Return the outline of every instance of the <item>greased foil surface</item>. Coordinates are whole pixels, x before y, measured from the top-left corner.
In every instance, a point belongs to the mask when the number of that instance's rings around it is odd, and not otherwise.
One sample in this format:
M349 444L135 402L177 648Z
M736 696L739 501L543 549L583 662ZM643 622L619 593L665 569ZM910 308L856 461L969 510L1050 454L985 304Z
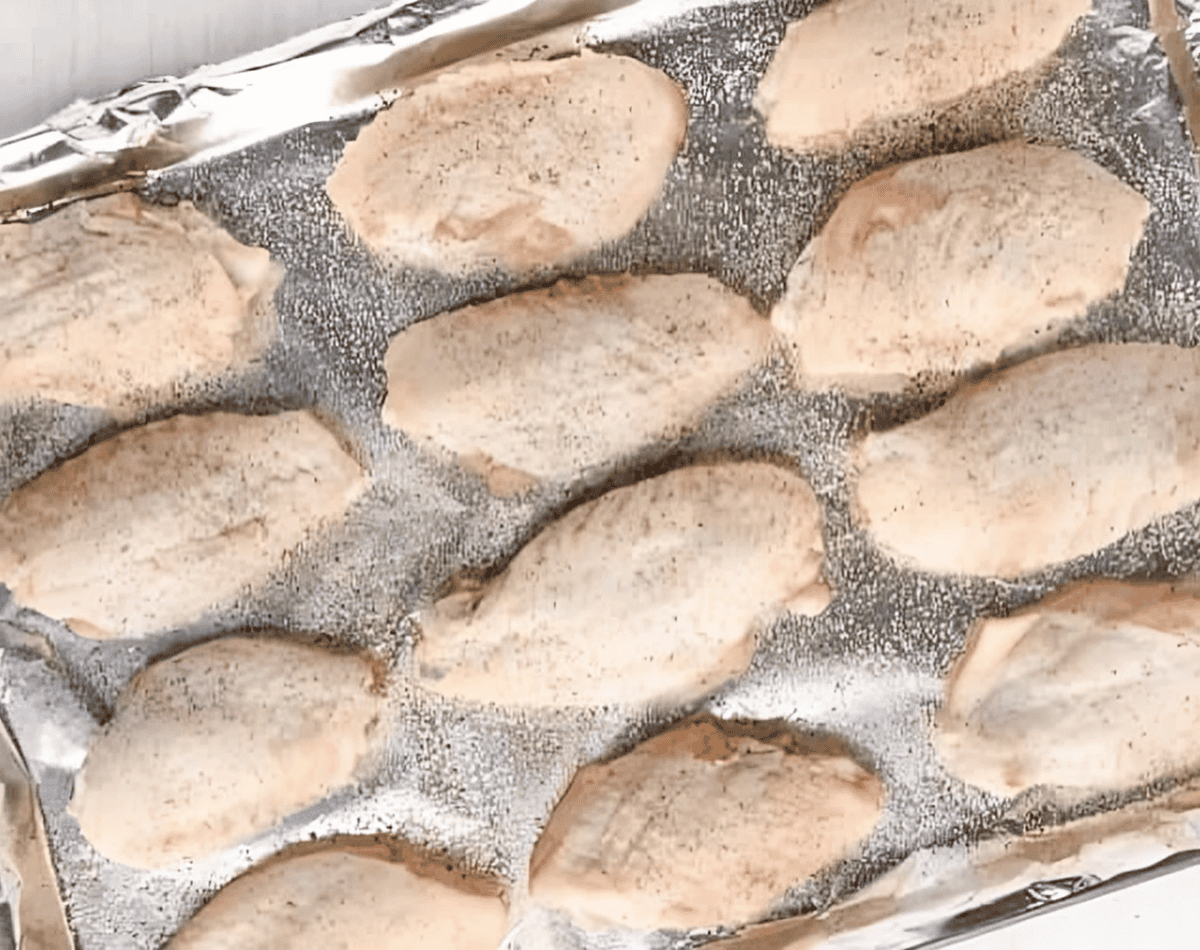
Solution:
M262 361L183 404L160 405L140 420L220 408L259 412L311 406L372 473L372 487L340 526L303 547L267 585L220 613L151 641L90 642L0 594L0 706L37 786L69 920L81 950L158 949L223 883L290 844L345 835L394 834L503 881L514 909L508 948L693 948L733 936L729 931L588 934L555 913L523 910L529 858L541 828L577 769L678 719L691 710L480 710L408 686L414 617L457 570L502 567L531 535L580 501L698 457L764 455L791 460L808 478L824 507L831 606L817 618L785 618L766 634L747 674L697 707L723 717L786 720L803 733L838 736L887 783L887 811L859 854L778 896L772 918L728 947L816 935L839 947L908 948L986 927L1200 847L1200 804L1187 777L1080 800L1036 790L1007 800L969 788L944 771L931 748L931 719L971 622L1028 604L1071 578L1176 576L1200 569L1200 506L1191 506L1094 554L1014 583L940 576L896 567L850 520L846 448L871 418L877 426L929 409L918 397L869 400L796 391L782 362L768 364L688 435L510 500L490 497L479 482L425 454L381 422L386 344L402 328L454 307L529 287L500 271L459 278L427 270L382 266L350 235L323 189L344 147L411 75L557 27L551 40L529 43L529 56L580 46L635 57L663 71L683 87L690 111L687 138L655 206L628 236L538 280L597 273L702 271L724 281L764 310L780 298L789 269L850 184L889 163L1016 138L1065 146L1091 159L1145 195L1154 208L1122 294L1094 307L1070 329L1069 342L1156 340L1190 347L1200 342L1200 188L1181 96L1148 10L1133 0L1097 0L1041 79L986 120L955 115L924 130L822 156L797 156L769 147L750 99L788 23L810 11L807 2L606 5L490 2L397 4L226 66L138 84L110 100L73 107L38 129L0 144L0 214L29 218L79 195L135 186L151 202L191 201L244 244L264 246L287 270L275 299L282 332ZM109 862L90 847L65 809L90 739L133 674L156 658L249 627L314 634L374 650L391 665L393 727L385 759L362 785L291 817L273 831L208 861L152 873ZM5 494L117 428L102 411L37 403L0 408L0 494ZM1026 835L1125 808L1170 814L1137 837L1118 835L1045 881L1040 862L955 892L943 885ZM1195 10L1180 8L1193 22L1181 34L1194 50L1200 43ZM903 864L903 884L883 876ZM800 840L805 828L777 829Z

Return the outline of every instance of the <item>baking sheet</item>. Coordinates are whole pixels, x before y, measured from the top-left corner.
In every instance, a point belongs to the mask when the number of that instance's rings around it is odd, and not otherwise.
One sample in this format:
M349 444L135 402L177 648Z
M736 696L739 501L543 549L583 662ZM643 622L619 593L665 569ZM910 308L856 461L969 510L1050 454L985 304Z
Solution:
M699 458L766 456L797 466L826 507L827 574L838 595L821 617L784 619L770 630L746 675L699 707L725 717L786 719L800 731L841 736L888 785L888 811L859 854L782 894L771 913L789 918L836 908L916 854L928 856L930 882L979 846L1162 798L1188 777L1071 802L1040 791L1007 801L966 787L942 770L930 743L930 723L946 674L974 619L1015 610L1074 577L1175 577L1200 567L1199 506L1190 507L1097 553L1017 582L942 577L896 567L851 523L845 450L866 425L885 426L929 409L928 397L857 398L796 392L782 362L768 364L738 393L714 406L697 431L512 500L493 499L478 481L434 458L382 424L383 354L390 337L415 321L529 286L499 271L458 278L427 270L381 266L346 230L323 190L344 146L413 73L560 25L601 8L540 2L396 6L225 67L149 84L63 114L34 134L0 143L0 211L18 217L47 213L63 198L132 186L153 202L192 201L243 243L265 246L288 271L275 299L283 331L262 362L188 403L155 406L145 419L218 408L256 412L310 406L371 470L373 486L341 525L307 546L265 587L192 625L148 642L93 643L8 600L0 604L0 701L38 786L68 912L81 950L155 949L223 883L289 844L341 834L395 834L507 882L518 917L508 947L694 947L730 934L589 934L548 911L520 915L529 854L554 804L580 765L626 747L688 711L484 711L428 695L405 681L414 632L412 618L455 571L497 569L541 526L602 491ZM1155 207L1121 295L1094 307L1070 329L1067 342L1155 340L1192 347L1200 340L1200 190L1182 100L1148 9L1127 0L1099 0L1042 78L987 119L954 110L939 124L820 156L795 156L768 147L749 100L788 22L809 12L806 2L752 2L632 6L556 33L555 48L579 46L632 56L666 72L686 90L690 113L687 141L654 208L628 236L538 280L593 273L702 271L728 283L764 310L777 300L793 262L851 183L890 163L1016 137L1073 148L1140 191ZM64 810L88 741L133 673L155 658L246 627L317 633L377 651L394 669L389 754L364 786L295 815L274 831L205 862L164 872L141 872L106 861L92 850ZM41 402L0 408L0 494L114 430L116 421L98 411ZM931 936L887 915L869 931L873 946L914 947ZM952 908L933 906L933 933L964 913L960 898ZM1133 852L1104 868L1105 877L1144 865ZM280 96L299 88L303 110L278 112ZM1006 904L970 922L980 928L1012 906ZM522 54L548 55L533 42Z

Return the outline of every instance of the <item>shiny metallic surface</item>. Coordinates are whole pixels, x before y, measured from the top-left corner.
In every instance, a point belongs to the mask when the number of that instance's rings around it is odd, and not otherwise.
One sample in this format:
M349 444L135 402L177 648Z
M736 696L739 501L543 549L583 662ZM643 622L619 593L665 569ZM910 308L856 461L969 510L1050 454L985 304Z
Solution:
M670 170L661 198L631 233L543 279L598 273L703 271L740 291L763 310L779 299L792 264L850 184L890 163L1015 137L1062 145L1090 158L1146 196L1155 208L1122 293L1096 306L1071 327L1067 342L1154 340L1194 347L1200 340L1200 187L1177 88L1146 9L1134 0L1099 0L1034 86L983 121L956 120L822 156L795 156L769 147L750 99L788 22L810 11L806 0L631 5L486 2L397 5L223 67L138 85L116 96L66 111L30 133L0 142L0 214L29 219L86 194L131 187L153 202L192 201L242 242L265 247L288 271L276 298L281 337L254 370L220 381L188 405L160 405L150 415L219 408L262 411L311 406L370 471L373 486L340 527L304 547L265 586L220 614L148 642L83 642L62 625L6 600L0 604L0 702L38 786L68 914L82 950L156 950L215 890L255 863L296 843L342 835L394 834L504 882L514 911L508 949L695 948L735 936L728 931L588 934L562 915L524 908L529 858L542 826L576 771L695 710L508 710L455 703L419 690L407 676L416 618L455 572L502 567L539 528L601 491L698 458L767 456L804 474L823 505L831 606L817 618L786 617L767 631L747 672L698 706L720 717L785 720L803 734L838 737L887 784L887 813L859 852L779 896L768 932L805 936L803 915L840 908L906 860L916 868L894 916L849 921L829 946L910 947L928 941L968 905L999 897L959 893L919 906L921 890L971 864L976 843L1012 840L1169 796L1193 775L1079 800L1037 790L1008 801L967 787L942 769L932 748L931 723L947 673L975 619L1006 614L1073 578L1176 576L1200 570L1200 506L1186 508L1106 549L1013 583L927 574L895 565L852 520L847 451L864 426L909 417L929 407L912 396L870 400L796 391L780 361L768 363L736 394L716 404L692 433L512 499L500 499L382 424L383 352L397 331L445 310L526 287L513 275L487 271L463 277L378 263L343 225L323 189L345 146L415 73L610 10L570 31L574 45L633 56L665 72L685 89L690 112L686 144ZM134 871L96 855L65 808L88 742L130 677L157 657L247 627L315 634L375 651L389 664L392 726L386 756L364 785L293 816L273 831L204 862L154 873ZM0 408L0 492L6 493L113 430L115 422L100 411L37 402ZM1145 851L1117 846L1096 865L1053 878L1103 879L1150 864ZM1037 907L1061 895L1038 879L994 885ZM1200 819L1180 806L1182 831L1154 854L1200 846ZM1197 49L1196 15L1186 39Z

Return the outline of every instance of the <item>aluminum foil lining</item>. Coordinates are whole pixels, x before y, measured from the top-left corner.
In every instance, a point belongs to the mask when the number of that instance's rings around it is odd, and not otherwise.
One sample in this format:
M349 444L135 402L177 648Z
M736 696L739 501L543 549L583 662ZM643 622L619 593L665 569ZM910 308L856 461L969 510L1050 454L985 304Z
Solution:
M0 605L0 705L36 785L68 915L81 950L154 950L224 883L289 844L337 835L394 834L505 881L519 899L538 832L577 768L665 725L673 717L606 710L480 712L398 686L391 697L397 721L384 762L363 786L293 816L271 832L203 863L144 873L105 860L89 846L65 808L89 741L128 679L154 658L249 626L312 632L373 649L403 671L412 646L411 619L458 567L510 559L530 531L587 494L671 461L730 452L785 457L802 469L826 509L827 568L838 595L824 615L782 620L768 634L747 673L700 707L719 716L787 720L801 730L838 735L879 772L889 790L886 814L859 854L794 887L744 939L841 920L828 945L908 948L948 939L1055 903L1200 846L1200 824L1186 807L1173 812L1170 843L1119 841L1094 865L993 882L990 889L920 900L932 885L982 861L981 849L1164 799L1186 787L1189 776L1077 801L1038 791L1007 800L972 790L945 772L933 752L929 721L972 621L1018 609L1072 578L1180 575L1200 570L1200 506L1189 507L1096 553L1015 583L944 577L896 567L851 522L845 454L868 405L839 393L797 393L783 365L769 364L687 436L518 499L500 500L387 431L380 421L383 349L402 328L459 305L520 289L517 279L498 272L459 278L411 268L382 268L348 235L322 189L344 146L411 75L587 17L565 42L634 57L664 71L686 90L690 112L687 144L668 175L661 200L631 234L552 275L690 270L708 272L765 308L780 297L788 270L847 186L886 164L1016 136L1065 145L1144 193L1155 208L1120 298L1093 309L1073 326L1068 342L1156 340L1194 346L1200 339L1200 190L1179 87L1148 11L1132 0L1101 0L1074 29L1038 86L992 123L943 129L936 137L799 157L769 148L749 100L788 22L809 12L806 0L611 5L528 3L397 4L220 67L136 84L109 99L71 107L29 133L0 142L0 212L16 219L50 212L62 202L117 188L136 188L151 202L192 201L243 243L266 247L288 272L275 298L282 334L261 365L193 403L160 407L157 414L213 409L313 407L370 468L374 485L340 527L306 546L266 586L213 617L150 642L90 642L6 598ZM97 411L40 403L0 411L0 492L6 493L112 427ZM728 931L587 933L559 914L532 912L517 918L506 948L688 948L740 937ZM909 883L878 920L860 915L863 900L903 870ZM1192 54L1200 42L1198 10L1179 5Z
M23 219L67 200L137 186L148 171L235 149L311 122L374 112L386 103L386 91L403 80L449 62L614 8L632 0L453 0L449 2L394 3L222 64L203 66L183 78L160 77L136 81L110 97L71 105L29 131L0 141L0 219Z

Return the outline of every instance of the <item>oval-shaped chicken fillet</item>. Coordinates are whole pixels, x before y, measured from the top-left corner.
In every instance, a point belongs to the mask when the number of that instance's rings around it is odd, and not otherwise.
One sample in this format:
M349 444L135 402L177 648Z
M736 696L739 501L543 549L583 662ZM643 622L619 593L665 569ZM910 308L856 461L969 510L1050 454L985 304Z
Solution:
M1008 618L983 620L973 632L968 649L949 682L946 700L937 723L937 746L948 769L968 783L997 794L1014 795L1036 785L1068 786L1091 790L1124 789L1200 767L1200 740L1195 730L1200 701L1200 583L1190 580L1179 583L1138 583L1096 580L1077 584Z
M1047 60L1062 43L1075 21L1092 9L1089 0L833 0L790 25L757 90L754 107L765 117L767 139L774 145L798 151L840 147L862 128L918 113L933 113L972 92L1033 68Z
M373 252L393 261L457 272L500 266L518 272L566 262L629 231L651 206L684 139L688 111L681 91L666 75L631 58L586 53L563 59L469 65L422 85L384 111L349 145L327 184L328 195L354 231Z
M200 860L273 827L286 816L311 805L353 781L382 736L383 699L371 664L363 657L273 638L230 637L188 649L142 670L119 697L112 718L94 740L77 778L70 808L87 840L105 857L136 868L160 868L185 859Z
M820 234L810 243L789 275L787 291L772 313L772 323L788 344L798 384L810 388L837 386L856 393L901 391L919 376L946 379L1051 341L1064 324L1084 313L1089 304L1121 290L1150 209L1144 197L1092 162L1067 150L1011 142L896 165L851 186Z
M1159 344L1099 344L1046 355L997 373L957 392L936 412L888 431L868 435L858 450L857 508L859 521L882 547L923 570L1014 577L1095 551L1200 498L1200 351Z
M822 510L807 482L790 471L762 462L692 466L612 491L569 512L527 543L504 572L479 589L450 595L420 614L421 635L414 656L423 685L445 695L505 705L574 706L686 702L704 695L744 671L754 650L758 625L786 608L815 615L829 602L823 579Z
M553 814L532 857L530 893L534 901L564 910L586 925L683 929L740 923L764 913L791 886L846 855L870 832L882 814L885 793L879 780L843 753L802 751L778 728L699 717L682 723L609 762L587 766L579 772Z
M284 272L265 249L244 246L184 201L175 207L152 206L127 193L73 204L33 224L0 224L0 402L35 397L108 410L119 418L132 417L137 409L165 401L184 389L247 366L275 337L278 327L272 298Z
M161 632L199 618L207 609L233 598L248 585L261 582L282 565L284 555L325 524L342 515L369 483L361 468L309 412L299 411L270 416L245 416L221 413L175 417L123 432L48 471L13 493L0 507L0 581L9 587L18 603L66 622L77 634L101 639L134 638Z
M770 326L743 298L706 276L692 275L603 278L559 282L550 288L512 295L438 316L409 327L394 338L387 353L388 395L382 411L385 422L411 435L456 453L464 464L486 475L494 491L502 494L541 478L567 475L623 455L657 439L673 437L698 420L705 407L730 391L766 358L772 339Z
M329 950L497 950L505 934L507 915L501 898L418 874L402 864L367 855L335 849L273 861L240 877L222 889L169 941L166 950L274 950L291 947L316 947Z

